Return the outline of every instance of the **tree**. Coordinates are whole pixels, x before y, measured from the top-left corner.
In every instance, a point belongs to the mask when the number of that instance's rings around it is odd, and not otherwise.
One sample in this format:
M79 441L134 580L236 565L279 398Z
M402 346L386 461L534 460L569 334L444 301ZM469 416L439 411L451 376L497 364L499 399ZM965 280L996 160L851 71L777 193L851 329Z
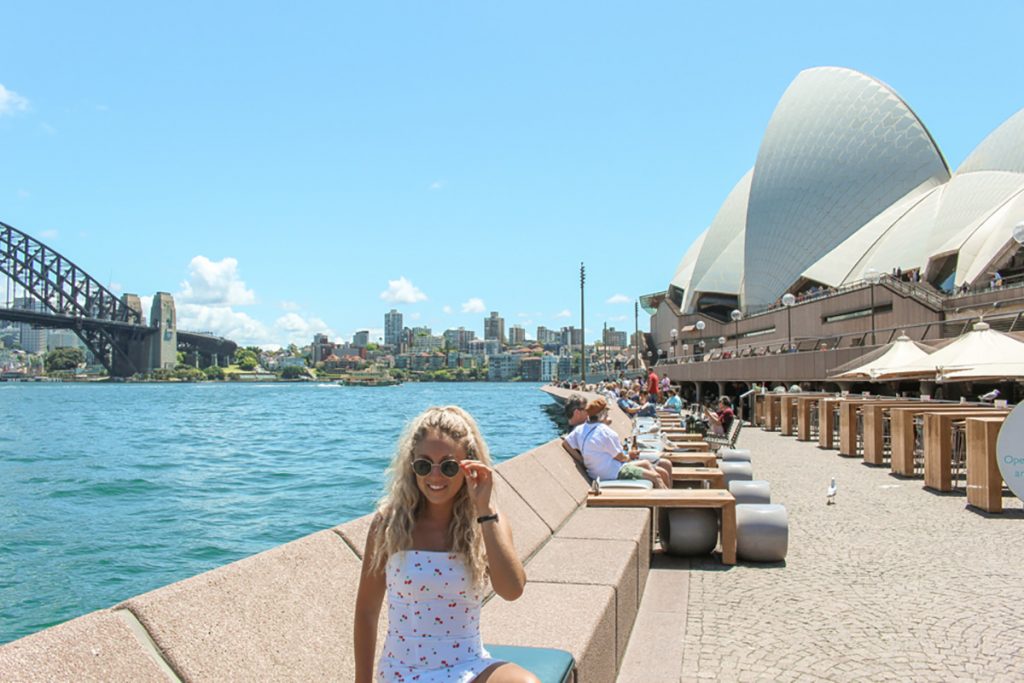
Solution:
M47 353L44 359L44 367L47 373L60 371L73 370L86 360L80 348L59 348Z
M224 370L220 367L215 365L212 365L203 370L208 380L223 380L225 376Z
M282 369L281 374L281 379L295 379L307 376L306 368L299 366L287 366Z
M253 370L259 365L259 356L252 351L251 347L236 351L235 356L235 362L241 370L249 371Z

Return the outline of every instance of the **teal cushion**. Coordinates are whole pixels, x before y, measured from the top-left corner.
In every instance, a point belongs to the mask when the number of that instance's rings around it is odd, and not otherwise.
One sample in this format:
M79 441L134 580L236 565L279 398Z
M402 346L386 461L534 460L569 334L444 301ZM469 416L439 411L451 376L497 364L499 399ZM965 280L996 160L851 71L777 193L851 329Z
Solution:
M486 644L485 648L493 658L514 663L531 672L543 683L565 683L570 680L575 663L572 655L568 652L559 649L532 647L496 645Z

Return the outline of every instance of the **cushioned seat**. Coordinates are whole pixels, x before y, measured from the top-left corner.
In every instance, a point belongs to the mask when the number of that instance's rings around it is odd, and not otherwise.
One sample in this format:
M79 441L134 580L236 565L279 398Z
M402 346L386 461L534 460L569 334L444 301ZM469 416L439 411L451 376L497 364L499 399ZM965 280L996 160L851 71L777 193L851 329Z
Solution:
M600 485L602 489L607 488L630 489L653 489L653 483L646 480L629 480L617 479L615 480L601 481Z
M496 645L486 644L485 647L494 658L514 663L533 673L543 683L565 683L571 680L574 663L574 658L570 653L563 650L548 648Z
M728 485L728 490L735 498L737 504L767 504L771 502L770 493L770 482L762 480L733 480Z
M777 562L785 559L788 548L788 515L784 506L775 504L740 504L736 506L737 530L737 557L742 560L756 562Z
M689 556L708 555L713 551L717 543L719 527L717 510L702 508L685 508L683 509L669 509L667 513L667 535L662 531L662 543L669 554L679 556Z
M719 457L724 461L735 462L751 462L752 458L750 449L743 449L727 448L723 447L718 452Z
M731 482L742 480L749 481L753 479L753 474L752 465L747 462L741 462L721 461L719 467L723 473L726 486L727 488Z

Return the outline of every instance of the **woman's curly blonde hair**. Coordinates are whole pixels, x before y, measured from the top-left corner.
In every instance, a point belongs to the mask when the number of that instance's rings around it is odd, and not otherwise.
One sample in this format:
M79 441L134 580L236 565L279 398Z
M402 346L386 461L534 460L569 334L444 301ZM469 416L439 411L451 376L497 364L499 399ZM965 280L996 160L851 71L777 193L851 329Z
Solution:
M411 467L416 447L428 434L437 433L450 438L463 449L467 457L490 466L489 450L474 419L462 408L456 406L430 407L409 423L399 441L396 452L387 471L388 481L385 495L378 504L378 520L374 569L381 570L391 555L412 548L412 532L419 514L424 504L424 498L417 485L416 476ZM449 529L453 552L461 555L475 584L482 584L486 573L486 559L482 535L475 520L477 515L464 483L455 496L451 523Z

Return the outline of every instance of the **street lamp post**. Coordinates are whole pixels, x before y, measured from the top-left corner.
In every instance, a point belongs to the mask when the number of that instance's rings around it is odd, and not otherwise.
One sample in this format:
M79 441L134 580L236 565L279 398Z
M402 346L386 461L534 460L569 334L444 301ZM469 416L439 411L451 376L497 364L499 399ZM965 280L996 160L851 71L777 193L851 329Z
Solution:
M742 313L739 309L734 309L730 315L735 324L735 339L736 355L738 358L739 352L739 340L738 323L742 317Z
M702 333L706 326L705 322L702 320L698 320L694 326L698 333ZM702 350L703 348L703 341L700 340L694 343L694 353L696 359L696 355L698 344Z
M869 283L870 297L871 334L872 346L876 345L876 340L875 305L874 294L875 286L879 281L882 273L872 268L866 271L865 278Z
M671 357L673 359L677 358L676 357L675 349L678 342L678 329L674 328L670 330Z
M796 302L796 297L791 293L786 293L782 298L782 302L787 311L787 352L792 351L791 317L791 308Z
M634 304L634 320L635 324L634 341L634 349L635 369L639 370L640 366L639 347L638 319L639 304L637 300Z
M580 269L580 284L581 308L581 383L586 386L586 366L585 343L585 329L584 306L584 298L585 268L583 262L581 262Z

